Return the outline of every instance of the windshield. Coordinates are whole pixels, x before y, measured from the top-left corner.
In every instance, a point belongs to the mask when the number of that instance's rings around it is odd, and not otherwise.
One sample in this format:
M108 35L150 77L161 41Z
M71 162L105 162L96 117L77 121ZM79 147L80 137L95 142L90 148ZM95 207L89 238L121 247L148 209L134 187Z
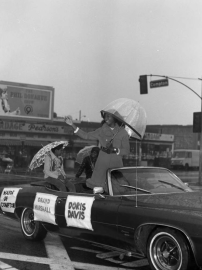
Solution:
M144 194L159 193L187 192L193 191L183 183L175 174L170 171L166 169L160 168L132 168L130 169L113 170L111 173L111 179L113 194L116 195Z
M173 158L185 158L187 153L188 152L182 151L175 151L173 154Z

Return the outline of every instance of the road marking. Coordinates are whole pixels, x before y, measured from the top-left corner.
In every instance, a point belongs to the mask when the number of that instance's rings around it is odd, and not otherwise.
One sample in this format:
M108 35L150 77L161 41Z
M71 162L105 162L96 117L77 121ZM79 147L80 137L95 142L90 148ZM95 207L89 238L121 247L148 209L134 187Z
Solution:
M102 266L94 264L83 263L77 262L72 261L70 265L67 259L54 259L50 258L38 257L23 255L16 254L10 253L6 253L0 252L0 259L14 260L17 261L28 262L40 264L44 264L48 265L52 267L52 266L56 267L56 266L60 267L56 269L69 269L71 269L67 267L71 267L73 264L73 267L77 269L88 270L127 270L129 269L118 266L120 267L112 267Z
M122 270L127 269L123 267L131 266L134 267L146 265L141 263L142 260L132 262L128 264L118 260L115 260L111 257L120 255L121 253L116 251L106 252L88 249L76 247L72 247L72 249L75 249L89 252L96 253L97 257L114 263L119 264L119 266L111 267L107 267L99 265L84 263L75 262L71 261L67 253L66 249L65 249L59 236L49 233L44 241L47 253L49 258L42 257L38 257L22 255L10 253L6 253L0 252L0 259L5 259L18 261L49 265L51 270L60 270L64 269L69 270L79 269L86 270ZM19 270L11 266L0 261L0 270Z
M0 269L2 270L6 269L7 270L19 270L17 268L13 268L13 267L9 265L4 263L5 262L0 261Z
M64 269L70 270L74 270L74 268L68 255L65 249L59 236L57 235L48 234L45 239L44 242L45 242L45 246L47 253L48 257L53 259L56 260L63 260L65 259L66 261L64 265ZM61 265L50 265L50 269L53 270L60 270ZM66 268L67 266L68 263L68 268Z

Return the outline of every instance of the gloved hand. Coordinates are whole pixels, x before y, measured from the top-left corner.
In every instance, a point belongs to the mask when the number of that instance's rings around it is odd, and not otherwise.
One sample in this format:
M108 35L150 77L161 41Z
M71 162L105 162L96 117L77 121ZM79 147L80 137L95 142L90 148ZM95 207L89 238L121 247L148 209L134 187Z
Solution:
M73 119L71 115L66 116L64 117L64 121L69 125L72 125L73 123Z
M111 149L111 153L113 153L117 154L118 152L118 148L113 147L113 149Z

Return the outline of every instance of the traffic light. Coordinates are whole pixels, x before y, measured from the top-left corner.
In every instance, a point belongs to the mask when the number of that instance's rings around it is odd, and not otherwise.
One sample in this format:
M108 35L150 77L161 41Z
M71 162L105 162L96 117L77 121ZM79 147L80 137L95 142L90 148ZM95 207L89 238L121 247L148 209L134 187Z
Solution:
M194 112L193 115L193 133L201 133L201 112Z
M147 78L147 75L142 75L139 77L140 87L140 94L148 94Z

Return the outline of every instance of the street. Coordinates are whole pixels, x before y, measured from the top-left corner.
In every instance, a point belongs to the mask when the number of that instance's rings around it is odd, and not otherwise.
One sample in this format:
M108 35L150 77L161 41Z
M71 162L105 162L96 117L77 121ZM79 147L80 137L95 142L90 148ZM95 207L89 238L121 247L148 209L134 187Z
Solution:
M20 228L20 224L1 215L0 217L1 221L0 232L0 269L5 269L14 270L18 269L23 270L45 270L52 269L50 270L69 269L90 269L107 270L126 269L149 270L147 259L137 259L124 257L123 259L119 259L119 254L116 252L104 249L97 245L93 245L85 242L69 238L60 237L49 233L43 242L30 242L24 239Z
M53 234L48 234L44 241L40 242L30 242L25 239L22 234L19 222L13 221L2 215L0 215L1 224L0 229L0 270L5 269L14 270L18 269L23 270L44 270L49 269L53 270L68 269L86 269L111 270L126 269L149 270L147 259L133 258L124 256L120 253L102 247L98 245L85 242L76 239L60 237ZM28 185L27 177L18 175L0 174L0 182L1 186L15 184L19 185L20 183ZM198 181L198 171L192 171L188 172L180 171L174 171L184 182L188 182L190 186L194 183ZM38 178L32 178L32 181L36 181Z

